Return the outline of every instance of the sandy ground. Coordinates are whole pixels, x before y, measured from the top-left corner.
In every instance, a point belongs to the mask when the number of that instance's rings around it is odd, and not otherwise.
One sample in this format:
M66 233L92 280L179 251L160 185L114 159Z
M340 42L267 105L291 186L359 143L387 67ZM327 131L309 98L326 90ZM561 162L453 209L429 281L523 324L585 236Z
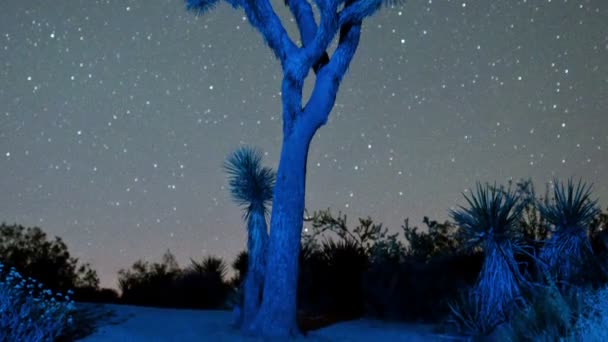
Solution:
M80 303L76 306L87 311L90 317L95 317L95 333L77 341L88 342L111 341L177 341L181 342L196 341L264 341L260 338L246 337L230 326L232 312L222 311L167 309L108 304L96 304ZM434 334L430 326L412 324L390 323L366 319L352 321L339 323L322 329L310 332L305 336L294 340L305 342L322 342L370 341L374 342L389 341L457 341L461 339Z

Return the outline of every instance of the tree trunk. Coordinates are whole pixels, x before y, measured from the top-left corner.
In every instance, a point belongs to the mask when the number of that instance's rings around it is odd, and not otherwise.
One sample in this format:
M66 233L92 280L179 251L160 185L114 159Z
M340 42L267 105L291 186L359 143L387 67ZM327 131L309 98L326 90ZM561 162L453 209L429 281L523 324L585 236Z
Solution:
M245 279L244 290L243 314L241 328L244 331L249 331L259 309L261 303L263 286L265 273L266 255L268 236L267 227L263 211L253 211L248 222L248 270Z
M281 155L273 197L270 237L267 253L267 270L264 284L262 304L252 327L256 334L266 337L278 337L282 338L300 335L296 319L296 302L298 271L298 263L305 199L305 186L307 157L309 145L314 133L306 130L303 125L295 125L290 133L283 136Z

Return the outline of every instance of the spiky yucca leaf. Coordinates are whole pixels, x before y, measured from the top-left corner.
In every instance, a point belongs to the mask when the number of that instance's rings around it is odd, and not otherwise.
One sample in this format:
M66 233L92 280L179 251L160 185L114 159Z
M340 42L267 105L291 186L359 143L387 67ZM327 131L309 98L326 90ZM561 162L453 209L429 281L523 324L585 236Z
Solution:
M524 207L518 200L514 193L510 191L499 191L496 186L492 187L488 185L484 188L477 182L477 192L469 198L465 193L464 197L471 207L469 209L460 206L460 210L450 210L450 215L456 222L460 229L459 231L469 248L483 245L490 241L497 243L519 238L519 233L515 226Z
M197 15L200 14L204 14L213 9L217 4L220 0L185 0L187 10L194 11Z
M590 200L592 184L588 186L579 179L575 190L571 177L567 184L566 190L563 183L559 184L557 180L554 180L554 200L551 204L539 203L539 209L544 218L556 226L557 229L561 228L586 226L598 215L600 211L597 206L597 200Z
M555 179L554 200L550 203L539 204L539 210L545 219L555 226L551 237L545 244L541 252L541 259L547 264L543 265L561 281L569 282L576 279L576 275L581 269L588 257L593 254L587 232L590 223L600 212L597 206L597 201L590 200L591 186L587 187L584 183L579 182L575 189L571 179L569 179L566 188Z
M325 239L321 245L320 254L327 265L331 267L341 265L343 266L348 265L352 267L362 267L367 264L368 259L364 249L353 239L342 239L335 241L332 239Z
M224 168L228 174L230 191L233 198L238 205L247 207L243 215L245 220L249 219L251 213L258 210L267 215L268 211L267 205L272 199L276 173L270 168L261 166L262 153L256 149L244 146L235 151L224 163Z
M519 271L517 263L514 258L514 251L524 250L520 242L520 233L516 226L524 206L515 193L487 185L484 189L478 182L477 192L470 197L464 196L471 208L460 207L458 211L451 210L450 214L460 228L459 232L468 248L479 246L483 247L485 257L482 269L475 287L475 299L476 305L468 309L482 310L477 313L470 313L469 320L475 318L474 326L482 327L484 331L494 326L508 317L513 307L518 301L521 296L521 287L527 282ZM462 321L464 317L460 312L452 310L454 315Z
M224 279L227 271L227 267L225 262L221 259L213 256L209 256L204 258L200 263L192 259L190 269L200 274L210 275L208 276L214 275L220 279Z

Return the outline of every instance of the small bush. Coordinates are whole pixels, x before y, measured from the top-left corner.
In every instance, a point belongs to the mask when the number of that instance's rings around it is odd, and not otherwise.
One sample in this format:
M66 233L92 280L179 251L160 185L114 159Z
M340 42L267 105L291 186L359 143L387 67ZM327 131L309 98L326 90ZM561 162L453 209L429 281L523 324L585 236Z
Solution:
M0 226L0 256L5 267L15 267L25 277L32 277L45 284L45 287L54 291L64 292L77 287L90 287L97 288L99 284L98 276L89 264L80 264L77 258L71 257L66 244L61 238L55 237L52 241L40 227L24 227L16 224L10 225L3 223Z
M225 279L227 267L223 260L216 257L209 256L198 262L191 260L191 265L179 273L174 282L173 287L176 294L177 301L181 307L208 309L217 309L224 308L231 290L230 286Z
M551 281L550 284L538 287L528 293L528 302L524 306L517 309L514 314L509 323L502 332L501 336L503 340L514 341L557 341L569 335L573 330L576 317L582 310L582 296L580 290L573 288L569 290L559 290L557 286Z
M595 293L589 293L584 300L585 310L579 316L573 329L573 334L569 337L574 341L608 341L608 287L604 287Z
M44 289L42 284L31 278L25 278L12 267L9 272L4 269L4 265L0 262L0 341L51 341L60 336L73 322L72 314L74 310L74 303L70 298L71 290L65 296L60 293L53 294L50 290Z
M184 269L180 269L173 255L168 250L163 256L162 263L151 263L140 260L133 264L132 269L119 271L119 284L121 291L121 302L128 304L147 306L204 309L222 309L226 307L228 297L233 289L225 279L227 267L221 259L214 257L207 257L200 263L192 260L192 265Z
M162 263L150 263L140 260L134 263L130 270L120 269L118 277L119 285L121 292L121 300L127 304L150 306L168 307L175 306L175 297L176 293L173 289L173 285L180 271L173 255L168 250L163 256Z
M496 306L489 310L485 306L483 295L474 289L470 288L461 292L459 298L449 305L452 313L447 323L454 325L459 333L472 336L486 336L492 333L498 326L506 321L503 311L499 314L495 314Z

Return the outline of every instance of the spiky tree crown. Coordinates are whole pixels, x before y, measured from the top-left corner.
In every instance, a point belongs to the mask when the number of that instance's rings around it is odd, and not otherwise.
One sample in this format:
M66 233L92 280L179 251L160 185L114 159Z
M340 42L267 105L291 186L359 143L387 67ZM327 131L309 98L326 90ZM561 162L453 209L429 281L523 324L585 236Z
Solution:
M571 177L567 184L567 190L563 183L559 183L555 178L554 183L554 200L550 203L539 203L539 209L543 217L558 228L580 227L587 226L600 212L597 206L597 200L590 199L592 185L588 186L580 180L575 189Z
M488 185L484 188L477 182L477 190L476 194L472 194L470 198L465 194L463 194L471 208L465 208L460 205L460 210L450 210L450 215L456 222L460 228L459 231L467 245L466 247L471 248L486 243L503 243L516 238L520 235L516 228L516 224L523 209L523 205L518 199L513 192L496 189L496 184L493 188Z
M276 176L275 172L270 168L261 166L262 153L256 149L244 146L240 148L227 158L223 166L228 174L230 191L233 198L238 205L246 207L244 214L244 219L247 220L253 211L260 211L267 215L268 211L267 205L271 203Z
M208 12L214 8L220 0L185 0L187 10L193 11L194 12L198 15L204 14Z
M227 271L227 267L225 263L222 259L211 256L206 257L200 262L195 261L194 259L190 259L191 263L190 269L200 274L213 275L223 279L225 276Z

